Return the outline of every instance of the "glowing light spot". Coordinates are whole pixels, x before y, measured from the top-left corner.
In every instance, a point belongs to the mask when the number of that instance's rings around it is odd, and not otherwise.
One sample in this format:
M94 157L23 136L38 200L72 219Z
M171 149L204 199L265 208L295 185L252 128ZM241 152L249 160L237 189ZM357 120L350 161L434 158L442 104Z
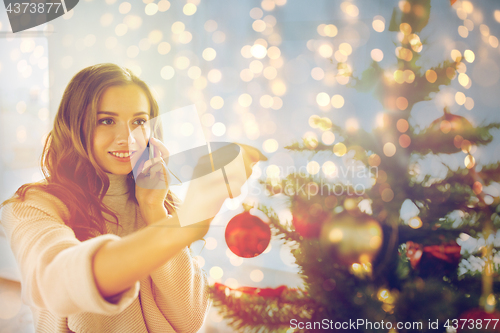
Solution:
M402 148L406 148L410 146L411 142L411 138L406 134L404 134L400 136L398 142L399 140L399 143Z
M249 94L245 93L239 96L238 101L239 104L244 107L249 107L252 103L252 98Z
M420 218L418 217L412 217L408 222L408 224L411 228L416 229L421 228L423 224Z
M122 2L119 6L119 12L122 14L127 14L131 9L131 4L128 2Z
M118 36L122 36L126 34L128 30L128 28L126 24L120 23L115 28L115 34Z
M25 102L23 101L21 101L16 104L16 110L19 114L23 114L26 110L27 106Z
M273 99L273 103L271 107L271 108L275 110L279 110L283 105L283 102L281 98L276 96L274 96Z
M198 255L193 258L198 264L201 269L205 264L205 260L202 256Z
M495 36L489 36L488 40L491 47L496 48L498 47L499 43L498 38Z
M465 102L464 105L467 110L472 110L474 107L474 101L471 97L467 97Z
M214 250L217 246L217 240L215 238L211 237L207 237L205 240L205 248L207 248L209 250Z
M303 138L304 144L305 144L307 148L312 149L316 148L318 144L318 141L316 133L312 132L306 132L305 134L304 132Z
M264 151L270 153L272 153L276 151L279 147L279 146L278 142L274 139L269 139L265 141L264 140L263 147Z
M359 123L357 119L355 118L350 118L346 120L345 125L347 131L352 133L353 132L357 131L359 128Z
M394 197L394 192L389 188L385 188L381 193L381 199L385 202L391 202Z
M485 24L481 24L479 27L479 31L481 31L481 35L484 35L482 36L488 37L490 34L490 28Z
M371 57L374 61L379 62L383 60L384 55L382 50L378 49L373 49L371 52Z
M455 49L454 48L451 52L451 56L452 60L456 62L460 62L462 58L461 52Z
M226 37L225 33L221 31L217 31L213 33L212 38L213 42L218 44L223 43L225 41Z
M346 14L347 14L352 17L357 17L359 14L359 10L357 6L353 4L349 4L351 5L346 6L345 10Z
M266 94L266 95L261 96L260 100L259 101L262 107L266 108L270 108L273 104L273 100L272 96Z
M412 31L412 29L411 25L405 22L404 22L400 24L400 30L403 34L408 35L410 35Z
M263 272L261 270L257 269L253 270L252 270L250 274L250 279L254 282L259 282L263 280L264 276Z
M469 30L464 26L462 25L458 27L458 34L463 38L467 38L469 33Z
M251 46L250 52L252 56L258 59L263 59L267 54L267 50L265 46L258 44L254 44L256 45Z
M465 103L466 99L466 97L464 93L462 92L457 92L455 95L455 100L458 105L463 105Z
M473 168L475 165L475 158L471 155L470 154L465 157L464 162L465 166L469 169Z
M384 154L388 157L391 157L395 155L396 151L396 146L391 142L386 142L388 143L384 144L383 150Z
M266 28L266 23L262 20L258 19L260 20L255 20L252 25L253 30L257 32L263 32Z
M475 58L475 55L473 51L471 50L466 50L464 53L464 57L466 61L470 63L474 62Z
M252 80L254 76L253 72L250 69L246 68L248 69L243 69L240 73L240 77L242 81L247 82L251 81Z
M405 110L408 106L408 100L404 97L401 96L396 99L396 105L399 110Z
M203 51L202 56L206 61L211 61L215 59L216 55L216 51L212 48L207 48Z
M196 13L197 9L196 5L192 3L187 3L183 8L183 13L188 16L190 16Z
M222 108L224 104L224 100L222 97L218 96L213 96L210 101L210 105L212 108L217 110Z
M251 46L250 45L246 45L242 47L241 51L241 55L245 58L251 58L252 56L251 50Z
M331 57L333 54L333 49L331 45L327 44L323 44L318 48L318 52L322 57L327 58Z
M170 2L167 0L162 0L158 2L158 9L160 12L164 12L168 10L170 7Z
M263 12L261 8L255 7L250 10L250 17L254 19L255 20L259 19L263 17Z
M175 71L173 67L169 66L164 66L161 70L161 77L166 80L170 80L175 74Z
M316 102L321 106L325 106L329 104L330 102L330 98L328 94L324 92L320 92L322 93L317 94L316 98Z
M324 35L328 37L335 37L338 33L338 29L335 25L331 24L327 24L329 25L325 25L323 31Z
M106 13L102 15L100 19L100 23L102 27L106 27L112 24L113 20L113 15L110 13Z
M466 87L469 83L470 80L466 73L460 73L458 76L458 81L462 86Z
M343 143L338 143L334 145L333 149L333 153L338 156L343 156L347 152L347 148L346 147Z
M332 177L337 175L338 171L336 165L331 161L326 161L322 166L322 170L325 175L329 177Z
M272 46L267 50L267 54L270 59L278 59L280 57L281 53L280 49L279 48L275 46Z
M171 49L171 45L167 42L161 42L158 46L158 50L159 54L164 55L169 53Z
M189 67L190 61L186 56L180 56L175 59L174 62L175 67L182 70L185 69Z
M343 107L345 103L343 96L336 94L337 95L333 95L330 102L331 102L331 104L334 108L339 109Z
M157 13L158 11L158 5L156 3L152 2L152 3L147 4L145 8L145 13L150 16L151 16Z
M202 124L207 127L211 127L215 122L215 118L212 114L208 113L206 113L202 115L201 120Z
M226 127L223 123L219 122L216 122L212 127L212 133L216 136L223 136L226 132Z
M324 71L323 69L319 67L316 67L311 70L311 75L314 80L318 80L318 81L323 79L325 75Z
M427 70L425 75L427 80L431 83L434 83L437 79L437 73L433 70Z
M322 135L321 137L322 141L325 145L330 145L334 143L335 139L335 135L333 132L329 131L325 131Z
M195 80L199 78L201 75L201 69L197 66L191 66L188 71L188 75L191 79Z
M266 79L271 80L275 79L277 75L277 70L276 68L272 66L269 66L264 69L263 74Z
M207 75L208 80L213 83L215 83L219 82L222 78L222 73L217 69L211 69Z
M210 269L209 273L210 277L214 279L214 280L218 280L222 278L223 274L223 272L222 268L218 267L219 266L214 266Z
M339 46L339 50L343 52L344 54L348 56L349 55L352 53L352 46L350 44L346 43L341 43Z
M385 29L385 22L384 18L380 16L376 16L373 21L372 24L372 28L377 32L383 32Z
M183 32L185 29L185 24L183 22L177 21L178 22L174 22L171 27L171 31L175 34L179 34Z
M271 85L271 89L274 94L278 96L283 96L286 92L287 88L284 82L280 80L274 80Z
M249 68L253 73L257 74L263 71L263 65L261 61L257 60L254 60L250 63Z
M163 37L163 33L159 30L152 30L148 35L148 41L152 44L156 44L160 42Z
M183 31L179 36L179 38L178 39L181 44L188 44L192 39L192 35L191 33L187 31Z
M261 6L263 10L268 11L272 11L275 7L276 4L275 3L273 0L264 0L261 2Z
M320 166L318 162L314 161L310 161L312 162L308 162L307 167L307 172L312 175L313 175L317 174L320 170Z
M216 21L212 20L208 20L204 25L205 30L208 32L215 32L213 31L217 30L218 25Z

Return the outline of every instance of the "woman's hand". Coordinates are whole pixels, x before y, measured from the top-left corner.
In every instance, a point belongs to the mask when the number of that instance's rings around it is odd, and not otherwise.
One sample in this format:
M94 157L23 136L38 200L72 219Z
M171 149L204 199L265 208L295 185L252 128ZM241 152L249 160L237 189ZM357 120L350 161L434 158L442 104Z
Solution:
M177 210L175 214L188 237L193 241L203 238L208 231L211 222L218 212L227 198L230 191L233 197L239 196L243 185L251 175L253 165L259 161L268 159L255 147L239 144L239 153L237 157L222 168L222 169L197 178L191 181L184 201ZM209 155L201 157L194 171L198 169L206 169L207 164L214 160L219 158L223 159L230 152L231 148L227 146L219 150L213 151L210 157Z
M143 162L138 166L138 174L136 177L136 182L135 195L139 205L142 214L148 224L150 224L147 217L153 215L158 215L159 212L164 212L164 201L168 192L170 180L166 165L167 165L169 156L169 151L162 142L154 138L151 138L150 143L154 148L154 159Z

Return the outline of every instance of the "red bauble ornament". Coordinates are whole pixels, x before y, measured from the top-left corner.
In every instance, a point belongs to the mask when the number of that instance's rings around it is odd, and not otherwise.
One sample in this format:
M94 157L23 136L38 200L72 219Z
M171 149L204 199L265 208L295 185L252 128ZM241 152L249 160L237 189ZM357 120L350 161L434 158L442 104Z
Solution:
M416 143L421 146L430 148L434 151L442 153L455 153L462 150L461 146L465 139L469 144L477 140L478 136L475 132L474 126L464 117L452 114L449 112L448 108L444 108L444 115L432 122L427 130L422 135L417 138Z
M320 205L316 203L315 204L305 202L307 203L299 203L294 207L293 211L293 215L292 224L296 232L300 234L303 238L319 238L320 233L324 222L330 218L330 214L324 211Z
M479 332L500 332L500 312L496 310L490 313L481 308L476 308L467 311L460 315L458 319L458 324L457 333L462 333L475 331L468 327L470 323L470 326L478 329L479 322L482 325L481 329L476 330ZM485 328L487 323L489 324L487 328ZM468 321L464 324L464 320ZM463 329L461 328L463 323Z
M247 211L233 217L226 226L225 235L226 243L230 250L239 257L248 258L255 257L263 253L270 243L271 235L270 226L258 217Z

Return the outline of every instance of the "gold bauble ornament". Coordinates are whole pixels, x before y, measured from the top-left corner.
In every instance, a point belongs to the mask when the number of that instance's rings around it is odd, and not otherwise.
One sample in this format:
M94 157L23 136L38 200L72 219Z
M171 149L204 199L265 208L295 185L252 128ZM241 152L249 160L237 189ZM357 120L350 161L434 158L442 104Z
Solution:
M379 223L370 216L363 213L357 213L345 211L333 216L331 221L325 223L321 229L320 238L320 242L322 249L341 264L350 266L355 263L363 264L367 264L371 263L380 250L383 239L382 229Z

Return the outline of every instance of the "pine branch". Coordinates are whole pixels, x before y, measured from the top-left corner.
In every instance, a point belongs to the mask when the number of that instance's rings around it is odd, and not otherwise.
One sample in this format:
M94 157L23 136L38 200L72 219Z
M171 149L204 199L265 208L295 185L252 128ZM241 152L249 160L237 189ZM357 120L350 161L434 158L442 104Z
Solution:
M295 319L302 321L310 320L312 313L317 307L316 303L311 299L301 290L297 290L289 289L285 291L278 297L264 297L256 295L251 295L235 291L230 291L229 287L226 290L213 286L210 289L214 303L223 317L228 320L228 324L237 331L252 332L286 332L290 327L290 320Z

